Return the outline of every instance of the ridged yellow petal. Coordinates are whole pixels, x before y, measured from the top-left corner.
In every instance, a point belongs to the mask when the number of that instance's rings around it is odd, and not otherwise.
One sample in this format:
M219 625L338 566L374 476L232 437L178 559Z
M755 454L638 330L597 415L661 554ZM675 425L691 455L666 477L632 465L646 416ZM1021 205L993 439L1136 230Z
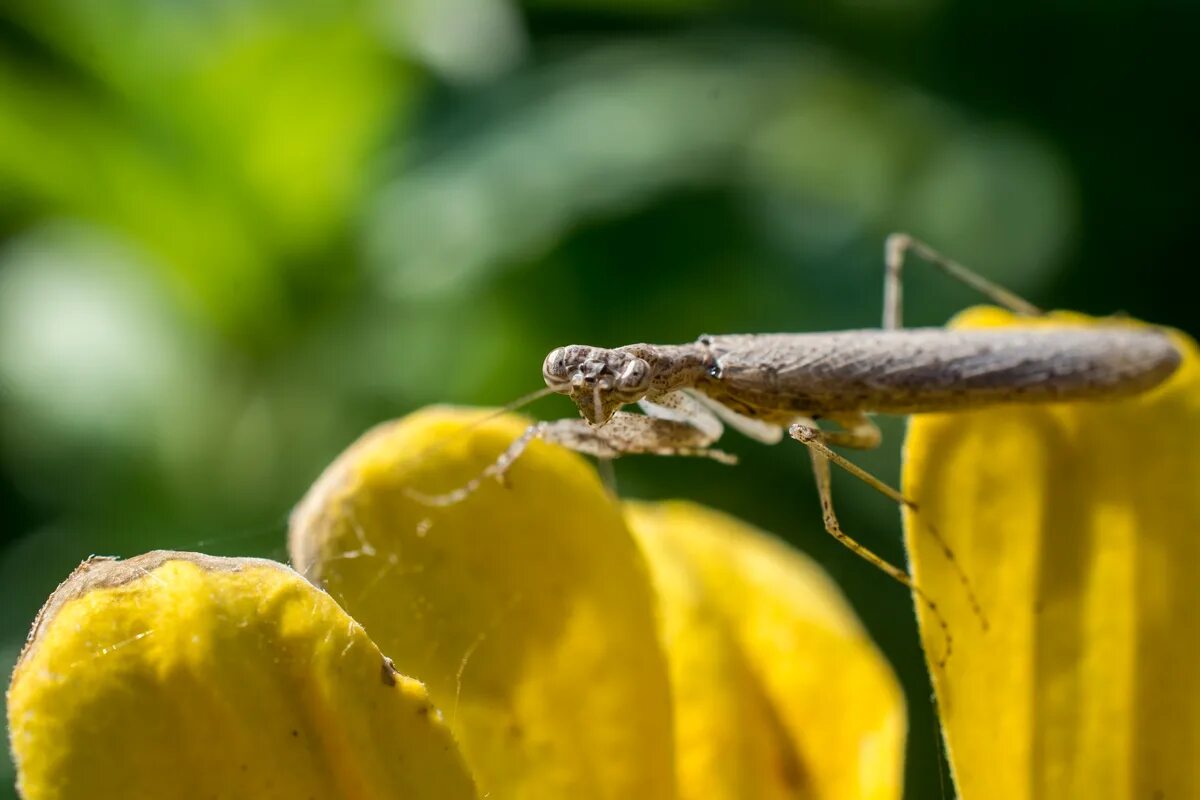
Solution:
M465 501L433 508L410 496L409 489L433 494L458 488L485 469L522 431L526 423L511 414L468 428L482 414L435 408L368 432L326 471L293 516L290 547L296 566L327 587L405 673L420 677L446 715L482 793L494 798L672 798L674 782L670 697L665 660L658 644L653 598L642 555L592 469L581 458L562 449L534 443L508 474L508 488L489 481Z
M1200 797L1200 463L1200 364L1194 342L1175 336L1185 360L1176 374L1158 389L1128 400L1002 408L913 418L909 431L904 468L904 491L920 504L920 514L906 514L906 539L916 580L941 605L955 638L955 652L944 672L933 672L954 771L963 798L1133 798L1153 800ZM921 524L932 522L950 542L976 590L992 628L986 634L969 609L959 581ZM1057 313L1046 320L1019 319L995 309L975 309L956 322L961 327L1057 324L1136 324ZM923 608L918 607L929 649L940 652L940 636Z
M48 601L35 627L34 636L15 671L8 697L9 723L22 796L27 800L142 800L221 798L365 800L399 798L475 798L470 776L420 684L397 675L364 633L332 600L285 566L256 559L229 559L160 551L126 561L92 560L81 566Z
M799 798L898 798L901 794L906 721L903 695L890 668L862 628L835 585L813 562L784 544L726 516L690 503L626 504L628 518L651 564L662 607L663 628L676 700L681 797L691 800Z

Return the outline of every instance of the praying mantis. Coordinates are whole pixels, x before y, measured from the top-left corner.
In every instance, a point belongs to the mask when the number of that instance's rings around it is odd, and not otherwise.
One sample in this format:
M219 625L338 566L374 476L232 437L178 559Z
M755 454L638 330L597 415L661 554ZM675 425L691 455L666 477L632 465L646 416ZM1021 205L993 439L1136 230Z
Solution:
M704 335L685 345L635 344L612 348L572 345L552 349L543 362L544 391L570 396L581 417L535 423L474 481L432 501L440 505L462 501L487 478L501 478L530 442L539 439L604 459L640 453L707 457L731 464L734 457L711 447L729 427L762 444L777 444L787 436L809 448L826 531L845 546L911 590L934 613L946 642L940 665L950 656L952 638L935 601L903 570L889 563L844 533L834 510L830 485L830 463L837 464L902 506L917 512L917 503L831 449L873 449L881 443L881 434L869 414L912 414L960 411L1007 403L1036 403L1110 399L1142 393L1163 382L1180 364L1180 355L1165 333L1124 326L1079 328L1053 327L958 330L902 327L902 279L905 256L910 252L1002 306L1024 315L1039 316L1042 310L906 234L892 234L886 240L884 311L881 329L811 333ZM934 527L925 525L953 566L975 613L986 630L987 619L951 548ZM637 403L641 415L621 409Z

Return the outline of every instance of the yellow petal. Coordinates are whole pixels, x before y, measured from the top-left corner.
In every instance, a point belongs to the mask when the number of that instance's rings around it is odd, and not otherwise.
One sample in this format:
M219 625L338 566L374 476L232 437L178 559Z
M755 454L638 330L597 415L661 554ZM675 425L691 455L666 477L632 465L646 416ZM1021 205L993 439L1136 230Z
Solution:
M1200 798L1200 517L1200 367L1194 342L1175 336L1185 362L1166 385L1129 400L988 409L969 413L918 416L911 423L906 448L904 488L922 510L906 516L906 539L916 580L944 608L957 649L943 673L933 671L952 762L965 798ZM992 628L986 634L970 611L959 581L921 524L931 521L950 543L975 588ZM1056 314L1044 321L1022 320L995 309L975 309L957 320L960 327L1098 323L1080 315ZM941 651L940 636L919 605L928 650Z
M21 793L25 800L179 798L475 798L470 776L420 684L397 675L361 629L332 600L285 566L257 559L230 559L160 551L123 562L94 559L84 563L53 595L38 618L32 639L15 670L8 697L9 722Z
M628 519L650 561L662 607L664 637L676 699L681 798L713 800L725 798L895 798L901 795L906 709L894 674L863 630L836 586L813 562L784 544L722 514L685 502L658 504L626 504Z
M290 547L296 566L326 586L404 672L420 678L445 713L483 794L501 798L671 798L674 793L672 730L665 660L658 645L653 600L644 563L616 505L607 496L593 471L579 456L535 442L510 470L508 489L489 480L466 501L433 508L410 497L409 489L432 494L456 489L478 475L528 424L512 414L467 429L480 413L435 408L371 430L328 469L293 516Z

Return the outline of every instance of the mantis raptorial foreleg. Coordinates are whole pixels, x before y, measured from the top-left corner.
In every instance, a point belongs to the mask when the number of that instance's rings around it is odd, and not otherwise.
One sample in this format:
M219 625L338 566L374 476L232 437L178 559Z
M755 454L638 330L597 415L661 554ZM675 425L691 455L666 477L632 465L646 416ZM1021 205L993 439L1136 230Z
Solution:
M885 284L882 328L888 331L902 328L902 272L905 254L911 251L949 276L974 289L998 304L1020 314L1037 316L1043 313L1040 309L1017 295L979 275L966 267L938 252L928 245L903 232L889 235L885 244Z
M637 403L647 416L659 419L670 420L687 424L698 431L700 435L708 439L704 444L710 443L719 439L724 430L722 422L714 410L701 402L700 398L680 391L675 391L650 399L645 397Z
M479 475L458 489L443 495L430 496L410 491L410 495L427 505L446 506L460 502L472 494L488 479L502 480L510 467L535 439L563 446L574 451L604 459L609 459L628 454L648 454L704 457L728 464L736 464L736 456L708 447L721 433L720 422L714 432L710 426L705 431L688 421L617 412L605 426L592 427L581 419L565 419L537 423L531 426Z
M737 460L731 455L708 447L719 435L699 428L691 421L660 418L617 411L606 425L594 428L581 419L558 420L533 426L542 428L536 437L548 442L562 445L578 452L605 458L611 458L627 454L677 455L706 457L726 463L733 463Z
M747 437L762 444L773 445L779 443L784 435L783 427L742 415L701 394L692 394L691 397L711 412L723 422Z

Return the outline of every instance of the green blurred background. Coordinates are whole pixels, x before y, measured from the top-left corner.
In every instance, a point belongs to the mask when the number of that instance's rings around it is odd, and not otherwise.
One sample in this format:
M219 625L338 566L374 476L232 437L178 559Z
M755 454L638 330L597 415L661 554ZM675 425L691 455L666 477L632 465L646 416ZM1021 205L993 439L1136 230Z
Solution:
M10 668L39 604L82 557L168 547L282 558L285 514L327 462L368 425L430 403L501 404L539 386L543 354L561 343L687 342L701 333L793 331L878 325L884 235L906 229L1040 304L1102 313L1120 311L1197 332L1193 253L1198 215L1194 52L1200 6L1175 2L829 0L823 3L599 0L272 0L5 0L0 18L0 663ZM909 797L940 797L938 740L910 607L905 592L823 534L805 452L798 446L763 447L729 436L742 466L636 457L616 463L622 495L697 498L784 536L820 560L844 588L905 682L910 702ZM893 560L902 560L897 510L840 474L835 487L846 529ZM909 271L907 323L938 324L975 297L922 268ZM886 447L859 462L894 481L903 421L885 420ZM545 419L575 413L565 398L546 398L530 410ZM0 787L13 782L5 760Z

